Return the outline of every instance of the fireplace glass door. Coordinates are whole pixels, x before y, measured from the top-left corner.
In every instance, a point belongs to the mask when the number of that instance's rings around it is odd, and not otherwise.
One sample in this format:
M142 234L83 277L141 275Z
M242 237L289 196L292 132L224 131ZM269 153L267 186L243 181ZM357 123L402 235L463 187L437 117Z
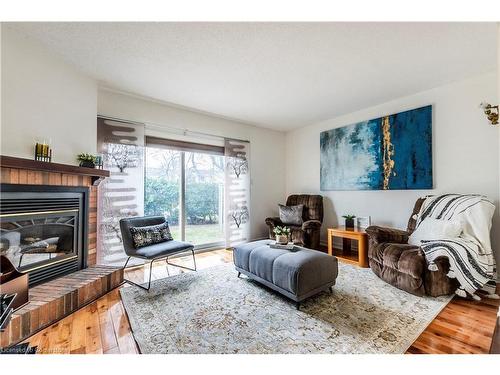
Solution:
M21 271L27 271L49 263L65 260L77 257L78 228L79 220L78 209L69 209L40 212L3 214L1 218L0 254L7 256L12 263Z

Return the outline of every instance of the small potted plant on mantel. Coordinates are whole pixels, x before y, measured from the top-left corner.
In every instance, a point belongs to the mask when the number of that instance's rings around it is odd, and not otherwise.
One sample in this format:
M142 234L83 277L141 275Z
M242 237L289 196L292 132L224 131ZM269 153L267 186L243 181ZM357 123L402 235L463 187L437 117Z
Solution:
M273 231L276 236L276 243L285 245L288 244L288 241L290 233L290 228L283 226L276 226L273 230Z
M345 215L341 216L345 219L345 228L348 229L354 229L354 219L357 217L354 215Z
M84 153L82 153L77 155L77 159L79 162L79 167L95 168L96 158L97 160L96 156L90 154Z

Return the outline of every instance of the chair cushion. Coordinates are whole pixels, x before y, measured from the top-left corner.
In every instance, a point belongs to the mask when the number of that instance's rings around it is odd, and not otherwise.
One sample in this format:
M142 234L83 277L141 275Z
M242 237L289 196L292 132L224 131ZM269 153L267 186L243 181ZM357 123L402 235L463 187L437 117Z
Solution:
M369 261L370 267L376 275L390 284L408 292L420 296L425 295L424 275L426 267L426 262L424 254L419 247L406 244L383 243L379 244L372 243L369 250Z
M286 206L279 204L279 214L281 222L286 225L302 225L303 221L302 217L303 213L304 205L302 204L297 205L293 206Z
M463 223L459 220L445 220L429 217L424 219L411 235L409 236L408 243L412 245L420 246L423 240L438 240L456 238L463 232Z
M160 224L147 226L142 226L138 227L132 226L130 230L132 236L133 244L136 249L154 244L161 243L167 241L173 240L168 224L165 222Z
M189 243L173 240L155 244L137 249L137 250L134 256L146 259L153 259L175 254L193 249L193 245Z
M302 204L304 205L303 216L302 215L303 221L316 220L323 221L323 197L320 195L310 195L302 194L298 195L294 194L288 197L286 203L287 206L292 206Z
M426 265L425 257L419 247L406 244L400 244L384 243L373 246L369 254L369 258L372 259L387 268L391 268L405 274L407 274L415 278L422 278Z

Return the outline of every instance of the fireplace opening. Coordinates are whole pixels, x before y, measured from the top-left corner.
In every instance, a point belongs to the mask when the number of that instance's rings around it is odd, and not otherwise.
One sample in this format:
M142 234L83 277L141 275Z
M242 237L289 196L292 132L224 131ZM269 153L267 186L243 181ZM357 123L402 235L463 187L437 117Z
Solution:
M88 188L80 187L39 186L33 185L1 184L0 211L0 254L6 256L18 270L29 274L29 287L86 267L87 243L87 226Z

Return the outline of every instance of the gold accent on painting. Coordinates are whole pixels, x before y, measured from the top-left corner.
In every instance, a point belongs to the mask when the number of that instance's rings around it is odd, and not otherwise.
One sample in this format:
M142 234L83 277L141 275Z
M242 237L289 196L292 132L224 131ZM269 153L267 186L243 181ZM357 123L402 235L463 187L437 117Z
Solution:
M393 172L394 165L394 161L391 157L395 154L394 147L391 141L390 126L389 116L382 117L383 148L383 166L384 174L383 189L388 191L389 187L389 182L391 175L396 175Z

